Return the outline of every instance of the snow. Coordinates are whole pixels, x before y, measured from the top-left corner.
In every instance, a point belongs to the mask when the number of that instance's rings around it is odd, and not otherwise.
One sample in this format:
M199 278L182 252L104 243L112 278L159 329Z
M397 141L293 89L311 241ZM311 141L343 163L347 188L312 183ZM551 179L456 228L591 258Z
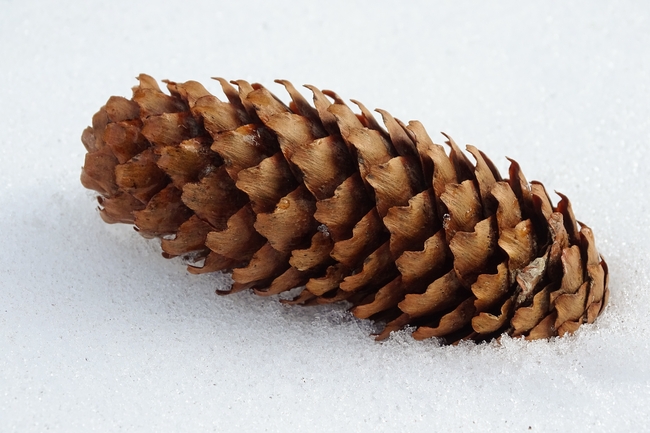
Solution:
M66 431L384 431L534 431L643 431L650 420L650 212L646 191L650 191L650 8L647 3L591 1L554 3L488 2L342 2L208 2L48 2L0 0L0 283L0 430L9 432ZM353 318L342 306L310 308L291 307L247 293L219 297L214 290L228 285L228 275L188 275L181 260L162 259L157 242L143 240L128 226L106 226L97 215L93 194L83 189L78 180L85 152L79 138L94 112L112 95L128 95L140 72L178 81L197 79L219 92L212 76L259 81L283 95L275 77L332 89L371 108L383 107L402 120L419 119L438 143L444 140L437 131L447 131L457 142L477 145L506 173L508 156L517 160L527 176L569 196L577 218L590 226L610 269L611 302L601 319L570 337L533 343L505 338L499 343L439 347L434 341L416 342L404 331L379 344L369 337L374 324Z

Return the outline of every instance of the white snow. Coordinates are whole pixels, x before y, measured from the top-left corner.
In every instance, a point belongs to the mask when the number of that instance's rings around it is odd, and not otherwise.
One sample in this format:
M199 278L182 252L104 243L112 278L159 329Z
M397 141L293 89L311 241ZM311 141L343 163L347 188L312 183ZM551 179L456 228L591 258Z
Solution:
M0 432L74 431L363 432L643 431L650 428L650 170L650 5L643 2L387 2L192 1L186 2L49 2L0 0L0 371ZM517 160L527 176L569 196L578 219L591 227L610 268L611 303L599 321L566 338L531 343L505 338L500 343L439 347L434 341L416 342L405 331L380 344L372 340L373 324L355 319L341 307L297 308L247 293L218 297L214 291L227 285L228 275L188 275L180 261L162 259L157 242L143 240L128 226L106 226L97 215L93 194L83 189L78 180L85 152L79 135L110 95L128 95L140 72L180 81L196 79L219 91L211 76L258 81L283 94L275 78L332 89L367 106L384 108L402 120L419 119L438 142L444 141L437 131L449 132L459 144L476 144L506 173L508 156Z

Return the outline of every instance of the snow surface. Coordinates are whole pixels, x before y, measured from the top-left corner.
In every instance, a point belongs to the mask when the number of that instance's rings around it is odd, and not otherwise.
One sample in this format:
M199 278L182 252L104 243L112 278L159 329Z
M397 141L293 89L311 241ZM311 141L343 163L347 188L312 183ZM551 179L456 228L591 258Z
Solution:
M648 204L650 135L650 5L641 1L525 2L370 2L206 1L137 3L123 0L99 2L47 2L0 0L0 417L0 432L68 431L343 431L479 431L650 431L650 209ZM416 342L404 331L379 344L369 337L374 325L354 318L341 307L294 308L246 293L222 297L213 292L228 283L228 275L188 275L181 260L163 260L157 242L143 240L128 226L106 226L98 216L93 195L78 183L84 152L79 135L110 95L127 95L139 72L180 81L196 78L217 92L220 87L208 77L242 78L282 90L271 81L277 77L336 90L340 95L386 109L401 120L419 119L440 142L439 130L482 149L505 171L508 156L518 160L527 176L570 196L577 218L591 226L611 272L611 303L599 321L566 338L531 343L505 338L500 343L440 347L434 341Z

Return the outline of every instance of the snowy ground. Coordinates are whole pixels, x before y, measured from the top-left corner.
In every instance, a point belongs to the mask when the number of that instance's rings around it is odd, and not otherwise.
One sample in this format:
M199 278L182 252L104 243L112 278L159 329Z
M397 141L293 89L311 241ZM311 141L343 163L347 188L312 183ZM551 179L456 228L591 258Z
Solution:
M52 3L0 0L0 379L0 431L311 431L479 431L640 431L650 429L650 206L647 199L650 188L650 7L645 2L407 2L364 2L328 1L312 7L306 2L154 2L137 5L130 1ZM440 347L433 342L416 342L404 332L379 345L368 337L373 324L355 319L340 307L291 308L245 293L219 298L213 292L228 276L188 276L181 261L162 259L157 243L144 241L128 226L108 226L99 221L93 196L78 181L84 153L79 137L94 113L110 95L128 95L139 72L180 81L196 78L211 85L209 77L243 78L273 87L274 77L312 84L390 111L401 120L419 119L435 137L438 130L448 132L459 142L477 145L505 170L508 156L518 160L527 176L570 196L578 219L591 226L611 271L611 304L595 325L584 326L573 337L530 343L505 338L498 344Z

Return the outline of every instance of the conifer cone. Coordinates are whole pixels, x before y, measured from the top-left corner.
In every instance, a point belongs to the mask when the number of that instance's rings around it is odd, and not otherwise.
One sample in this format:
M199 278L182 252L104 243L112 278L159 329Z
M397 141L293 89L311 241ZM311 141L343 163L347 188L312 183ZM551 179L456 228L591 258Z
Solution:
M442 145L434 144L420 122L403 123L381 109L382 126L364 105L354 100L361 114L355 114L336 93L306 86L313 94L313 106L288 81L278 80L292 98L288 106L259 84L217 78L228 101L218 99L197 82L165 82L169 93L164 93L152 77L142 74L131 98L111 97L81 136L87 151L81 177L84 186L99 192L100 216L108 223L129 223L146 238L161 237L163 255L191 257L190 273L231 270L234 283L227 294L252 288L260 296L274 295L304 285L302 292L287 303L308 305L348 301L355 317L380 320L387 324L377 338L382 340L395 330L413 326L415 339L437 337L450 344L463 340L485 341L507 334L534 340L573 332L583 323L592 323L604 309L608 298L608 267L597 251L591 229L575 220L569 200L563 194L555 207L541 182L528 182L518 164L510 159L509 179L503 179L490 159L474 146L466 146L475 163L446 135L447 153Z

